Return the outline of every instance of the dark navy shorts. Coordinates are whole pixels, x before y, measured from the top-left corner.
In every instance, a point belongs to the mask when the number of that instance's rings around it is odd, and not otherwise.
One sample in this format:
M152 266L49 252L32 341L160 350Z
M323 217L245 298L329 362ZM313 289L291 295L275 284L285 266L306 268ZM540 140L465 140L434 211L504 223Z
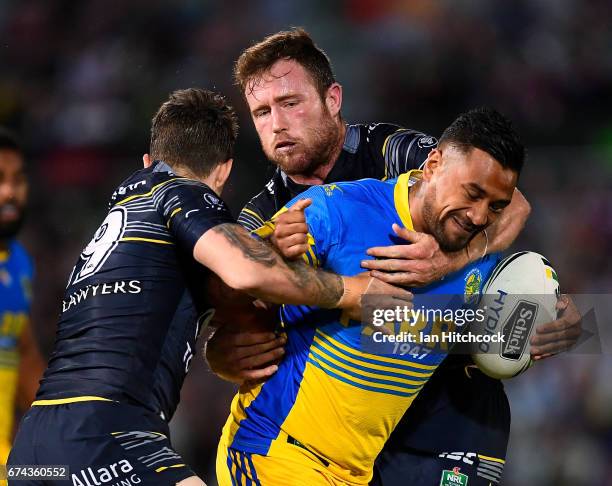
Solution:
M169 438L167 424L154 414L140 407L108 401L84 401L54 405L34 405L23 417L8 460L8 465L68 466L69 474L67 480L47 480L35 479L23 481L9 481L10 486L75 485L118 484L128 486L137 485L172 485L195 474L172 448Z
M436 454L422 451L406 449L402 451L393 451L393 453L381 454L377 461L371 486L404 486L408 485L431 486L497 486L501 480L504 464L504 459L487 456L471 451Z

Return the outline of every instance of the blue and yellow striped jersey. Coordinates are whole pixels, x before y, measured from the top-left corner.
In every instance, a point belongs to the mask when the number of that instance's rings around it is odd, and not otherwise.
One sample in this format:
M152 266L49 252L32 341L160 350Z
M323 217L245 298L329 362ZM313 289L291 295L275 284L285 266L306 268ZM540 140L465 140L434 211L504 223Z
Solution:
M265 455L273 453L275 445L292 438L347 473L346 481L369 482L374 461L399 420L445 356L443 349L434 352L385 354L367 352L363 345L364 329L359 323L344 321L338 311L299 306L284 306L280 314L288 336L286 356L277 373L264 384L242 387L232 404L231 414L224 430L224 439L228 446L239 451ZM388 182L371 179L313 187L299 196L311 198L313 203L306 211L311 247L306 257L310 263L341 274L353 275L363 272L359 262L367 257L366 250L371 247L401 243L392 229L393 222L412 229L408 197L409 187L419 178L419 171L412 171ZM497 256L489 256L430 286L415 290L415 307L419 306L419 296L463 294L474 292L498 262ZM423 332L431 332L434 323L424 323ZM259 234L272 230L273 222L260 229ZM297 198L284 208L289 208Z
M31 261L26 251L16 240L11 240L8 246L8 251L0 253L0 391L0 443L9 443L11 439L13 424L15 395L17 386L19 359L19 343L22 332L28 323L31 299L31 284L33 269Z

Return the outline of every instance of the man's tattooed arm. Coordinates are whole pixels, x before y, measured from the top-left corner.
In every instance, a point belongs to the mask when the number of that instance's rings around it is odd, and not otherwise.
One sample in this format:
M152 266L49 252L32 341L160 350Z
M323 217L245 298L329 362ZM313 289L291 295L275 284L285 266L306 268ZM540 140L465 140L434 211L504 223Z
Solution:
M249 233L236 224L227 223L216 226L212 230L220 233L235 247L239 249L245 257L252 261L260 263L267 267L272 267L279 262L279 256L267 242L258 240L249 235Z
M229 286L246 292L254 296L273 303L282 303L312 305L328 308L335 307L341 300L345 291L343 277L325 271L311 268L302 262L286 262L273 248L270 243L252 238L246 230L238 225L229 223L216 226L202 236L196 245L194 252L196 259L218 274Z

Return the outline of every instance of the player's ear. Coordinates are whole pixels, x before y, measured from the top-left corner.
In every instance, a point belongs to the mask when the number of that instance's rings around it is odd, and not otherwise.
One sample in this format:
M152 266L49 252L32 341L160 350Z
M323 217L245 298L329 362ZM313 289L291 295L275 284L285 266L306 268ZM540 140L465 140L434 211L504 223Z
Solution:
M426 160L423 167L423 179L428 181L439 168L442 163L441 151L437 148L435 148L430 151Z
M325 102L329 112L333 118L339 115L341 109L342 99L342 87L339 83L335 82L327 89L325 98Z
M223 190L222 189L230 175L233 164L233 159L229 159L226 161L221 163L217 168L217 172L215 178L215 185L220 188L219 193Z
M147 153L146 152L143 156L143 164L145 169L151 166L152 162L149 154Z

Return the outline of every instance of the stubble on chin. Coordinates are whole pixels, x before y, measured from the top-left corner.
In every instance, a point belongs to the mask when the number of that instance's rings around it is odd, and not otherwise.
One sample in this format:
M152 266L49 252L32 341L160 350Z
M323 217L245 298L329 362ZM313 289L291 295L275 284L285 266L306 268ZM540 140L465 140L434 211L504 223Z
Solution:
M306 139L307 143L302 140L298 142L298 152L288 155L275 153L274 149L264 151L268 159L283 170L287 175L308 175L312 174L321 166L330 162L331 157L339 135L339 128L330 117L329 119L322 121L320 126L309 129Z

